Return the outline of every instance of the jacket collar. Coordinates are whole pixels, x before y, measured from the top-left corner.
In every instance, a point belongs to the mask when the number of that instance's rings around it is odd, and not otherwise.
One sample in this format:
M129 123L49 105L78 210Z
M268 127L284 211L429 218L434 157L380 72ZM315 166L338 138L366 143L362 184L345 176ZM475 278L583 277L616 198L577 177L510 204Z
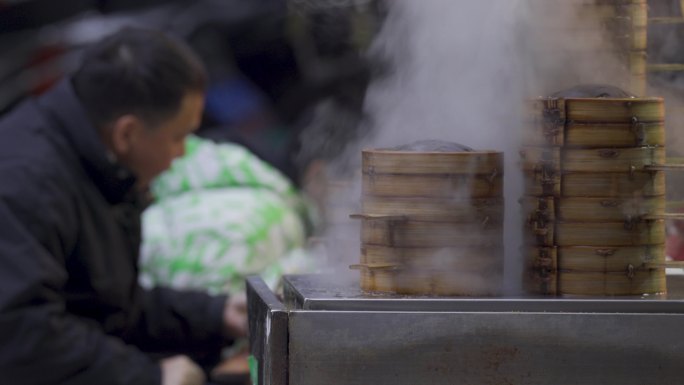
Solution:
M109 153L97 130L90 121L84 108L74 90L70 79L64 79L54 87L39 98L37 102L48 115L50 120L56 123L56 128L68 142L74 150L86 172L106 199L112 204L120 203L137 199L134 187L136 180L131 171L118 163Z

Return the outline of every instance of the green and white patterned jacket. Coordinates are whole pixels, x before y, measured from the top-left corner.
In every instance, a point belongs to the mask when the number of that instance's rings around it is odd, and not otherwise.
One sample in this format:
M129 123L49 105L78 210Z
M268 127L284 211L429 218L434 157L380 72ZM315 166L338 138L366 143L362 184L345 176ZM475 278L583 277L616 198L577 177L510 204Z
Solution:
M141 250L141 285L146 286L160 285L183 289L202 289L214 293L243 291L245 275L260 274L273 287L282 273L302 272L311 268L311 262L303 251L311 208L286 177L242 147L234 144L219 144L192 136L186 142L186 154L154 182L152 192L157 201L143 213L143 242Z

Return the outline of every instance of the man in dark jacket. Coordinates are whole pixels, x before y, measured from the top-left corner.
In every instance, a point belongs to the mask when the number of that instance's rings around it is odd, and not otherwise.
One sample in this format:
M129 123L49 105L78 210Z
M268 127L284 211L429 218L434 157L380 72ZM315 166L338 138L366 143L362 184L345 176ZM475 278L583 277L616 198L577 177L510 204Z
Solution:
M140 240L140 215L147 186L154 177L168 167L173 158L182 155L184 137L198 127L204 103L205 72L195 56L180 43L158 32L126 29L102 41L87 52L81 67L76 73L38 99L25 102L0 120L0 384L71 384L75 385L138 384L195 384L203 381L196 367L185 355L154 361L165 353L188 354L215 352L233 338L247 333L241 301L197 293L183 293L161 288L146 292L138 284L137 258Z

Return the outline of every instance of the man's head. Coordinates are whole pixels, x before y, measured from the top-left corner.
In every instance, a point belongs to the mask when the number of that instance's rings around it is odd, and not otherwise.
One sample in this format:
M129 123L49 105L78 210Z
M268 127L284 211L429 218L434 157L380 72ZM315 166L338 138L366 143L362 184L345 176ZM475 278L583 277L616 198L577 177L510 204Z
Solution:
M206 73L199 59L183 43L160 32L140 29L125 29L106 38L86 51L82 64L72 78L75 91L112 154L136 175L140 187L146 187L153 178L169 167L173 159L183 154L185 137L199 127L204 103L204 92L206 85Z

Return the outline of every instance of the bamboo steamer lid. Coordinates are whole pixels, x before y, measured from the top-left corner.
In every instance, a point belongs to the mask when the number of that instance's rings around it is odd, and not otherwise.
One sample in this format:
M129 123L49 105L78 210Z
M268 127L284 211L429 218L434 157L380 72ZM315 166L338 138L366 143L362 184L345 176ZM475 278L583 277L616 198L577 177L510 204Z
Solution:
M391 149L364 150L362 154L363 186L363 196L392 197L416 197L444 199L499 197L502 195L503 153L491 151L473 151L459 145L454 146L461 151L439 151L441 142L425 141L415 144L420 148L427 148L429 151L416 151L407 146Z
M575 87L548 98L541 98L532 102L531 109L532 122L525 131L525 142L531 145L594 148L636 147L641 146L665 146L664 109L664 100L660 98L636 98L614 87L599 85L585 85ZM577 95L597 95L597 97L571 97ZM623 97L604 97L600 95L619 95Z
M469 176L480 175L488 177L499 174L503 168L503 158L501 152L488 151L480 152L457 152L453 153L400 151L388 150L363 150L363 173L371 176L391 174L430 175L465 175Z
M587 148L608 147L665 146L664 109L664 101L660 98L644 98L580 99L540 98L533 102L531 108L531 123L525 131L525 142L531 145L548 146L582 147Z

